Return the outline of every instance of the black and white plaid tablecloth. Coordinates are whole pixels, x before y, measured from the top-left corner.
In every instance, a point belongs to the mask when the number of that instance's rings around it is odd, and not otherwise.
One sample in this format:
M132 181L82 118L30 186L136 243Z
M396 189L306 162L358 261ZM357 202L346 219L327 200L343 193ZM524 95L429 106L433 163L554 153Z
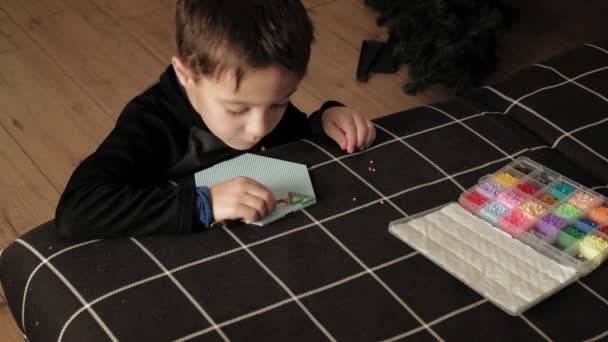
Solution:
M321 138L293 143L267 152L269 156L308 164L319 203L263 228L231 224L194 235L139 238L73 243L56 238L52 222L26 233L3 252L0 261L0 275L13 316L31 341L61 340L66 341L126 340L141 341L188 340L395 340L406 338L421 340L575 340L608 338L608 269L605 265L516 318L508 315L386 231L389 222L457 199L462 191L519 156L527 156L602 193L608 195L608 43L591 44L530 67L499 85L482 88L444 103L417 108L376 120L378 138L375 145L363 153L347 156L329 141ZM369 172L371 160L377 172Z

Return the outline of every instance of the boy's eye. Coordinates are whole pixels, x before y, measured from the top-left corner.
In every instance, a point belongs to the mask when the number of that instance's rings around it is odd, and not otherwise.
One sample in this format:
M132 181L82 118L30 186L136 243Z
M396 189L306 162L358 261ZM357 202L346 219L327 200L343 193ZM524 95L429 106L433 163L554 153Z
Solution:
M226 109L229 113L234 114L241 114L247 111L249 109L245 108L232 108L226 107Z

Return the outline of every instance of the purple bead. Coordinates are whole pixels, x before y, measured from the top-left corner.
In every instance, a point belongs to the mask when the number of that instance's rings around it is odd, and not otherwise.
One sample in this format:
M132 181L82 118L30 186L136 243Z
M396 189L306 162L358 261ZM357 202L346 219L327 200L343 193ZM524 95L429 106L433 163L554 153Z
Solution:
M504 190L499 186L499 185L492 182L486 181L478 186L477 188L477 192L483 195L488 198L494 198Z
M564 227L568 222L567 220L557 216L550 214L541 219L537 224L537 229L545 235L551 235L556 234L558 230Z

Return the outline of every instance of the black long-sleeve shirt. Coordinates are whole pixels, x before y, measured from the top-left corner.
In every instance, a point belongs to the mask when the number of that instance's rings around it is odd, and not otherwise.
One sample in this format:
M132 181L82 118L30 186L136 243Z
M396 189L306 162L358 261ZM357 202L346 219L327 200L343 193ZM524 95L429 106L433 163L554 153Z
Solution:
M63 237L74 239L103 238L192 232L201 229L196 208L196 192L193 174L218 162L243 153L229 147L210 132L181 89L173 68L169 66L157 83L128 103L119 117L114 128L93 154L81 162L72 175L60 199L56 212L56 227ZM314 133L322 133L320 118L323 110L338 104L330 100L309 117L290 103L277 127L265 137L251 150L259 150L261 146L270 147L307 137Z

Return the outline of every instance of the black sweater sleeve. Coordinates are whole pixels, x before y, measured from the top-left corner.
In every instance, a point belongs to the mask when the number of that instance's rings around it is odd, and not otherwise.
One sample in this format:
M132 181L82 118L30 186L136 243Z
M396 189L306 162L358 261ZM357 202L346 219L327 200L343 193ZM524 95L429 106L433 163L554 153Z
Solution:
M177 125L166 122L171 118L145 112L147 107L133 100L126 107L113 130L96 151L82 162L73 173L60 199L56 213L56 228L63 237L73 239L105 238L170 233L181 233L193 231L193 207L195 192L193 177L188 177L181 181L169 181L166 173L171 162L171 153L176 144L173 129L178 129Z

